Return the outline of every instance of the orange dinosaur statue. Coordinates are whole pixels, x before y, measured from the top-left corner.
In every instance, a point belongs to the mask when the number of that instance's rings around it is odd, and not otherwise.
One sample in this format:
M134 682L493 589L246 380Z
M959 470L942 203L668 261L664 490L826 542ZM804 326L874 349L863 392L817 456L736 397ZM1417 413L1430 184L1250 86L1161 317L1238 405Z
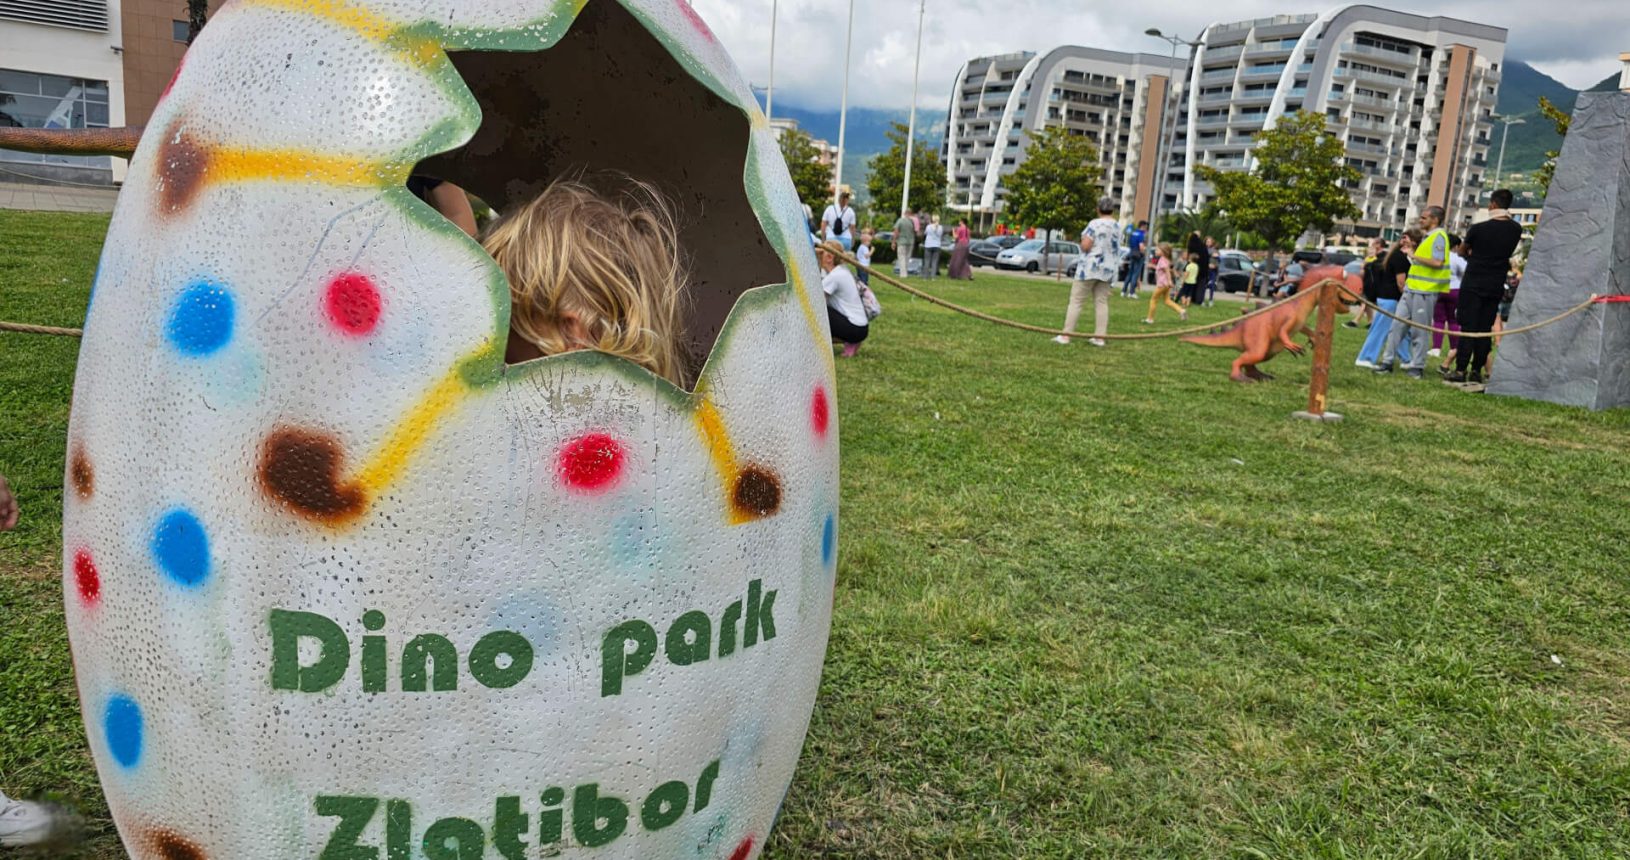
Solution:
M1233 363L1231 377L1234 381L1244 383L1273 379L1255 366L1285 350L1300 356L1305 348L1292 339L1298 334L1307 335L1310 343L1314 333L1307 323L1308 317L1317 310L1319 291L1313 286L1327 279L1342 281L1346 288L1337 292L1339 312L1349 310L1351 297L1363 294L1359 275L1346 275L1342 267L1327 265L1310 268L1298 283L1295 295L1274 305L1272 311L1242 321L1220 332L1184 337L1183 341L1205 346L1234 348L1241 353Z

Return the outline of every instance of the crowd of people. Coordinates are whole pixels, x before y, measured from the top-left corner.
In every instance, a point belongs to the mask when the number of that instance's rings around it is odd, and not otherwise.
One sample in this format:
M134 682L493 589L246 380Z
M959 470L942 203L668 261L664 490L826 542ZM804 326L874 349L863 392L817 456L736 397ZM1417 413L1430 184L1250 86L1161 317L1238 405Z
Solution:
M1428 358L1441 358L1437 371L1448 383L1482 383L1488 378L1492 337L1463 337L1427 331L1426 326L1466 334L1489 335L1509 316L1510 306L1520 282L1520 273L1512 269L1512 258L1522 239L1522 228L1510 216L1513 193L1502 188L1491 195L1489 220L1473 225L1462 238L1444 230L1442 207L1427 207L1416 227L1408 228L1388 250L1379 240L1372 241L1368 258L1363 263L1364 296L1387 312L1417 324L1412 326L1394 324L1391 318L1377 315L1369 321L1369 333L1355 364L1388 375L1400 366L1410 378L1423 379ZM1346 324L1355 327L1361 322L1357 317Z

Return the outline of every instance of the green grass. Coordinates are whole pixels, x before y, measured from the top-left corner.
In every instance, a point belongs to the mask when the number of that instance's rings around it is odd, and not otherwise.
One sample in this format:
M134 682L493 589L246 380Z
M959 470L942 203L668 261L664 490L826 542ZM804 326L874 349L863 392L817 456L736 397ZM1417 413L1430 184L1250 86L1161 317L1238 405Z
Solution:
M803 758L766 856L773 858L1601 857L1630 855L1630 596L1624 549L1630 542L1630 412L1595 413L1458 392L1434 383L1375 377L1350 366L1361 332L1339 328L1330 404L1348 420L1319 426L1288 419L1306 401L1307 361L1284 355L1265 366L1279 381L1240 387L1226 380L1231 353L1170 342L1065 346L954 315L874 283L887 309L858 358L839 362L844 521L833 631L822 688ZM0 786L23 794L56 791L88 811L98 834L85 857L119 857L83 746L62 626L57 575L64 429L75 343L0 333L0 471L13 476L25 506L25 524L0 542ZM82 311L104 219L0 213L0 318L73 325ZM951 300L1047 326L1060 323L1068 285L983 274L973 283L931 285ZM1114 299L1112 331L1138 330L1144 304ZM1231 303L1195 315L1217 321L1238 312Z

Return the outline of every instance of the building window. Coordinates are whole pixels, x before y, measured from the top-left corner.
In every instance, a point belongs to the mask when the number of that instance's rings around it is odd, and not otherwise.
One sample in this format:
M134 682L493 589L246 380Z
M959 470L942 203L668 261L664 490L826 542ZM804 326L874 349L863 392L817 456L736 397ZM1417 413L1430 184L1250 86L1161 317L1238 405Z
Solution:
M190 26L187 21L177 20L172 20L172 37L173 41L185 43L188 39L190 32Z
M0 19L5 19L37 24L100 32L106 32L109 24L106 0L76 0L72 2L61 2L57 0L6 0L0 3Z
M0 69L0 126L30 128L106 128L109 124L109 98L107 82L4 69ZM105 157L41 155L0 150L0 160L21 163L40 163L111 168L110 158Z

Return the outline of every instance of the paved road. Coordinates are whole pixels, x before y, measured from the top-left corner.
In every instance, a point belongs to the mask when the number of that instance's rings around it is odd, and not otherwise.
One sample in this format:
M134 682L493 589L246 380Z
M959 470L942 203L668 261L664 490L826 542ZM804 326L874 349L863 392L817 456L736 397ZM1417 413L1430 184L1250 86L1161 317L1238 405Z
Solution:
M0 182L0 209L66 212L91 212L112 213L118 193L117 188L109 187L90 188L77 186L5 182Z

